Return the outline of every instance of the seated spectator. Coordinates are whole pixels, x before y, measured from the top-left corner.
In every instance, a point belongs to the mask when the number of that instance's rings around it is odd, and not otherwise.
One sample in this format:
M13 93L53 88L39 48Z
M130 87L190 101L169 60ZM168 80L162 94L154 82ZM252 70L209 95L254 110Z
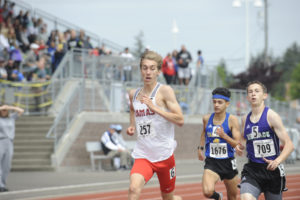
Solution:
M4 66L5 64L5 60L3 56L0 56L0 79L8 80L7 79L7 72Z
M9 59L5 66L5 69L7 73L7 80L12 81L13 81L12 75L14 68L14 61L15 60Z
M127 145L125 140L124 139L122 135L122 126L118 124L116 124L114 130L115 130L117 134L114 134L114 135L121 145L127 149L129 152L130 150Z
M109 129L103 133L103 134L100 141L101 141L101 144L104 154L111 158L112 163L115 157L120 157L120 169L129 169L129 163L131 159L131 156L128 150L123 146L121 144L117 138L117 137L113 135L118 133L115 132L116 126L114 125L110 125Z

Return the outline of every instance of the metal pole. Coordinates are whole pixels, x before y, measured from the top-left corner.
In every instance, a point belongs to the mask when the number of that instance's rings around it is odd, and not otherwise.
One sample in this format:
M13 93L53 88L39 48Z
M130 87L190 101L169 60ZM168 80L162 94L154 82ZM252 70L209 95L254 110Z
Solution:
M267 56L268 52L268 4L267 0L264 0L264 30L265 36L264 34L265 39L264 54L264 64L267 65L268 61L268 54Z
M246 0L245 3L245 9L246 17L245 21L246 27L246 42L245 57L245 70L247 70L249 66L249 51L250 47L249 40L249 0Z

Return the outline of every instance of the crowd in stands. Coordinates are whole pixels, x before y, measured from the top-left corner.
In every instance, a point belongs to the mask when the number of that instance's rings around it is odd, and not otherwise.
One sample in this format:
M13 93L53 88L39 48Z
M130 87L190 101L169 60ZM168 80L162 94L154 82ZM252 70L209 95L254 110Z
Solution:
M0 79L5 80L21 82L22 81L42 81L49 80L51 76L55 71L60 62L67 51L73 48L86 48L91 50L91 54L95 55L110 54L111 52L106 50L104 45L101 47L93 47L90 41L90 37L86 36L84 31L80 29L79 33L72 29L68 29L63 32L56 30L52 30L49 35L47 25L42 18L36 18L30 15L30 12L21 10L17 13L15 13L15 3L7 0L4 1L0 0Z
M28 11L19 10L17 14L15 11L15 3L7 0L0 0L0 79L18 82L33 81L45 81L50 79L67 51L73 48L79 48L90 49L89 53L95 56L112 54L112 51L106 49L105 45L98 47L94 47L90 41L90 37L86 35L83 30L77 31L73 29L68 29L64 31L55 30L49 31L47 25L42 18L36 18ZM162 71L167 84L183 84L188 85L192 76L189 64L192 60L191 54L186 49L184 44L179 51L175 50L164 58L163 62ZM132 81L131 66L124 66L124 81ZM125 59L131 60L135 59L129 51L127 46L119 55ZM198 63L201 62L197 67L203 66L203 59L201 55L197 57Z

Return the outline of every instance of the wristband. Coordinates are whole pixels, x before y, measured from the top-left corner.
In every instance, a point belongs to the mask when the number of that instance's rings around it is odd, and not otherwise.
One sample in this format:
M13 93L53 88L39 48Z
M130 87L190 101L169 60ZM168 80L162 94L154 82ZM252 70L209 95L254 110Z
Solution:
M199 149L203 151L204 149L204 147L202 146L198 146L197 148L199 151Z

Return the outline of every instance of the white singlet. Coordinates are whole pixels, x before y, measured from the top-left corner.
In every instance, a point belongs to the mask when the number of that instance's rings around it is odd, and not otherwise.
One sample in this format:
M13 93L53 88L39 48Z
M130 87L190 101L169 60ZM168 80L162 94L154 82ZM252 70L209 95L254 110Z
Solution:
M139 87L135 93L133 99L133 104L136 126L137 140L136 145L133 151L132 156L134 158L143 158L148 160L151 162L156 162L165 160L169 158L173 153L177 145L176 141L174 139L174 124L168 121L161 116L153 112L148 108L146 104L143 104L138 100L136 98L141 90ZM155 99L156 94L161 84L159 82L154 89L151 94L150 99L152 99L153 104L157 106Z

